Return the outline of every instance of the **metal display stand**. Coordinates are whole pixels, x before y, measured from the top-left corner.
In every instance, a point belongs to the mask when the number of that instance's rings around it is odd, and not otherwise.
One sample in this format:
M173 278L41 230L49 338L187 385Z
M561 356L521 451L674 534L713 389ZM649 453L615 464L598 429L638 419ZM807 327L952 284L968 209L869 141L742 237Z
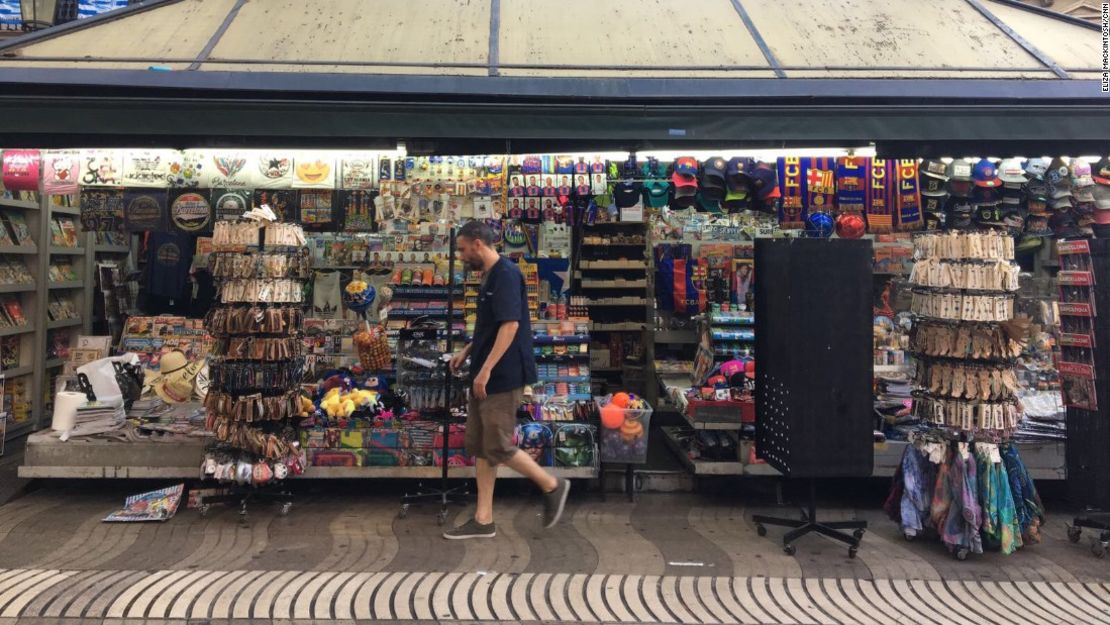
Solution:
M444 405L438 415L441 422L442 440L441 473L436 486L425 486L423 482L418 483L416 492L402 495L399 517L403 519L407 517L411 504L430 500L439 502L440 508L437 514L437 524L445 525L449 506L454 503L463 504L465 498L469 498L469 488L467 482L455 487L450 486L449 468L450 434L452 422L450 407L455 381L446 359L453 355L453 343L454 331L453 327L456 247L456 230L452 228L449 234L449 251L447 289L448 293L445 338L446 343L445 358L439 361L438 368L444 369Z

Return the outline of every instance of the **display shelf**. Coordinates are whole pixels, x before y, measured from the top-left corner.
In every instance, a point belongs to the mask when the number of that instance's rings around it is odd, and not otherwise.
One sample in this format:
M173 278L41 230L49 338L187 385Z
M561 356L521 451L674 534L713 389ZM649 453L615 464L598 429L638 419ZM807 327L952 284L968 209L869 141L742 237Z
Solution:
M30 255L37 254L38 250L37 246L31 245L0 245L0 254Z
M389 319L404 319L421 317L425 316L436 317L446 317L447 313L446 307L442 309L398 309L400 310L389 309L388 316ZM464 311L457 309L453 311L453 318L462 318Z
M641 322L621 322L617 323L591 323L591 331L640 331L644 330L646 324Z
M620 367L591 367L591 373L600 373L604 374L611 373L621 373L624 369Z
M36 430L36 416L32 415L29 419L19 423L9 422L6 428L5 439L10 440Z
M5 328L0 328L0 336L8 336L24 334L35 332L36 328L33 324L28 323L24 325Z
M50 254L59 255L70 255L79 256L85 254L85 249L81 247L72 248L68 247L50 246L49 250Z
M82 281L64 281L62 282L50 282L48 288L52 290L59 289L66 289L83 288L86 284Z
M545 394L540 393L533 396L538 399L540 398L567 401L592 401L594 396L587 394L578 394L556 395L548 396Z
M642 260L583 260L580 264L581 270L647 270L646 262Z
M582 288L595 289L642 289L647 287L647 279L629 280L618 279L606 280L592 280L584 279L581 283Z
M54 329L78 326L82 324L82 318L74 318L72 319L63 319L52 321L48 321L46 325L47 329Z
M420 299L429 298L434 299L441 298L445 298L449 296L449 292L446 286L433 286L429 287L421 286L397 286L392 288L393 292L393 299ZM455 288L450 293L457 297L463 295L463 289L459 288Z
M607 248L611 247L628 248L643 248L647 246L644 242L636 243L591 243L583 242L581 246L589 248Z
M654 334L655 343L660 344L697 344L699 341L696 330L656 330Z
M630 297L619 297L614 298L587 300L586 305L593 307L599 306L606 307L644 306L648 305L648 301L644 298Z
M121 246L120 245L96 244L94 247L94 251L98 253L130 253L130 247L125 245Z
M80 215L80 207L67 207L63 206L51 205L50 209L52 214L62 214L76 216Z
M40 210L40 200L21 200L10 198L0 198L0 207L7 208L17 208L31 210Z
M13 285L0 285L0 293L5 294L13 293L32 292L36 290L36 284L15 284Z
M533 356L537 362L552 363L565 363L587 361L590 359L590 352L584 352L580 353L556 354L538 354Z
M2 376L6 379L10 379L26 375L31 375L34 371L33 365L26 365L28 366L23 366L0 371L0 376Z
M590 335L562 335L558 336L548 335L535 335L533 338L533 345L540 345L563 344L576 344L589 343L590 339Z
M590 383L590 378L589 374L584 376L567 376L545 377L538 377L538 383L542 384L545 383Z
M64 365L65 361L60 358L52 358L45 361L45 368L48 369L56 368Z
M663 427L664 440L683 464L695 475L714 476L739 476L745 474L745 467L739 460L733 461L716 461L697 459L691 459L678 440L678 435L682 429L678 427Z
M695 417L689 415L686 410L681 410L680 413L684 419L693 429L698 430L738 431L742 430L744 424L739 421L733 422L716 422L699 420Z

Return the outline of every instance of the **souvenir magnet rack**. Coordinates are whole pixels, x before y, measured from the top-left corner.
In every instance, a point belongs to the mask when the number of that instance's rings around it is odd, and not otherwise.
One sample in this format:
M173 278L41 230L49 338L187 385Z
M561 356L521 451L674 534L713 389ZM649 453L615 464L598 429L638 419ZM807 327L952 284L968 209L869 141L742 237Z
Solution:
M437 487L425 487L424 482L418 483L416 492L402 495L399 517L406 518L411 504L431 500L439 500L440 507L437 517L437 523L443 526L446 522L448 508L452 503L463 504L465 499L470 497L467 482L451 488L449 481L451 425L452 427L451 403L455 380L447 361L453 355L454 341L454 305L456 246L456 229L452 228L449 234L449 247L447 289L448 294L445 326L444 330L445 346L444 356L436 362L436 371L443 371L443 406L437 410L436 418L440 420L442 441L440 463L441 472ZM433 338L439 330L431 330ZM398 383L402 382L399 374Z

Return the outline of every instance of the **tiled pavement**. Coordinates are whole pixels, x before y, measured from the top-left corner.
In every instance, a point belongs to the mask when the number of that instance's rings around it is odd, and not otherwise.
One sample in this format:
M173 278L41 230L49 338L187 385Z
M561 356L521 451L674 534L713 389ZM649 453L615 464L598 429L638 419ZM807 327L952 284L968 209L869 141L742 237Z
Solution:
M825 517L862 517L872 523L856 559L849 559L844 547L819 537L804 538L795 557L783 554L774 527L767 538L757 536L749 515L774 509L748 507L733 497L643 494L635 504L619 498L574 497L563 524L546 532L539 527L537 499L510 495L498 503L498 538L488 541L444 542L432 512L414 509L407 519L396 519L397 499L390 494L370 494L374 486L352 485L349 491L301 495L288 517L267 506L256 507L244 523L234 508L214 508L206 518L189 509L164 524L103 524L99 519L119 505L125 490L45 487L0 507L0 624L27 623L253 622L465 622L888 623L1110 623L1110 562L1093 558L1085 545L1067 542L1063 515L1051 519L1043 542L1007 557L987 553L958 563L936 541L906 542L878 509L835 509ZM460 507L452 516L459 522L471 512Z

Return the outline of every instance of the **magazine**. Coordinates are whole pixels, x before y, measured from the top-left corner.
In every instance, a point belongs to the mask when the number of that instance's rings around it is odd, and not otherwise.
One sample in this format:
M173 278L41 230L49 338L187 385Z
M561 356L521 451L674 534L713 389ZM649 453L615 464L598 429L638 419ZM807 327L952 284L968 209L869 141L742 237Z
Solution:
M6 370L18 367L20 362L20 350L21 336L8 336L0 338L0 368Z
M59 219L62 231L64 243L65 247L73 248L78 247L78 232L76 222L73 218L64 217Z
M5 215L6 224L10 229L10 234L15 245L33 245L34 242L31 236L31 232L24 215L16 212L12 212Z
M51 244L54 246L60 247L65 245L65 239L59 219L51 219Z
M5 311L12 322L13 325L18 326L24 326L28 322L24 316L20 302L15 296L10 298L5 298L3 304Z
M124 508L104 518L104 522L129 522L166 521L174 516L180 503L184 490L184 484L179 484L174 486L128 497L125 501Z
M12 237L11 232L12 228L10 222L8 213L0 213L0 240L0 245L15 245L14 239Z

